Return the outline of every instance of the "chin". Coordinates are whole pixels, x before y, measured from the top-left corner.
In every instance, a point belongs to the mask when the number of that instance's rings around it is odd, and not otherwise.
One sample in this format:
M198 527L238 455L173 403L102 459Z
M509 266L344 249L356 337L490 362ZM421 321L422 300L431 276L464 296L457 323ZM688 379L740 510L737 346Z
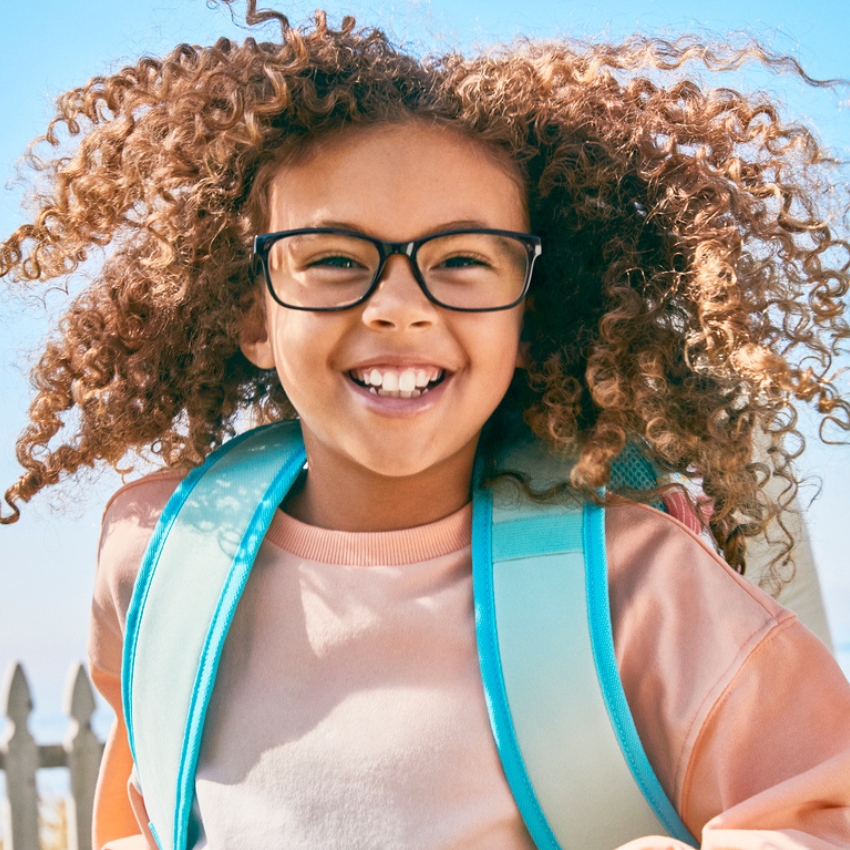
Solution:
M447 464L451 464L452 458L456 458L459 452L454 452L433 456L426 449L414 447L409 443L397 446L393 440L388 440L372 451L366 450L361 453L350 453L351 460L372 474L390 479L407 479L438 472Z
M375 475L390 479L397 479L401 480L415 477L427 473L432 467L432 465L419 463L402 464L394 463L387 463L385 459L383 462L360 464L364 467L371 473Z

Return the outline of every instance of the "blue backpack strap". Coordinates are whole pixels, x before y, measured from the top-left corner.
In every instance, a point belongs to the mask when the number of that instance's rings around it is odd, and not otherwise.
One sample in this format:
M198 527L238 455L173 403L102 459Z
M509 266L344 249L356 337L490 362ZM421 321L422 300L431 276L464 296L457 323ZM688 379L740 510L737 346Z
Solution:
M280 502L304 466L305 455L298 422L282 422L250 431L228 442L182 482L166 506L145 554L128 611L122 665L122 698L130 745L154 834L161 850L183 850L195 842L191 833L195 775L204 720L226 634L263 537Z
M473 504L473 579L477 636L483 682L492 728L508 782L537 848L613 848L642 835L667 834L698 847L662 790L640 743L617 671L609 610L603 509L590 505L582 507L532 503L525 499L501 497L497 487L495 505L491 491L477 491ZM587 801L600 801L609 805L591 806Z

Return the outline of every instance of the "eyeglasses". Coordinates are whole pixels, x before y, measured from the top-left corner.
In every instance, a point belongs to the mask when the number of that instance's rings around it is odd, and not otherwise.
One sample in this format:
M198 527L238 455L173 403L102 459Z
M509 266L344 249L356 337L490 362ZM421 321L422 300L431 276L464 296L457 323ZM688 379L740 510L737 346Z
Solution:
M530 234L490 229L462 229L439 232L405 243L386 242L352 231L330 228L307 228L255 236L254 259L261 265L270 294L281 305L291 309L315 311L340 311L359 305L368 299L378 287L388 259L397 253L408 257L415 280L429 300L444 308L466 312L479 312L509 309L520 303L528 291L535 259L542 254L541 238Z

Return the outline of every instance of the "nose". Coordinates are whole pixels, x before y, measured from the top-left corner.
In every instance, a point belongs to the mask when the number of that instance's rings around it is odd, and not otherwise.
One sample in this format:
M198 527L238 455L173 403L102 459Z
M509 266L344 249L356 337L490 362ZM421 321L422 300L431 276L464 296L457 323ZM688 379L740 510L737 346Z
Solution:
M387 260L378 286L365 304L362 315L363 322L373 328L386 329L408 329L429 327L437 321L438 313L437 306L430 301L419 285L413 274L409 259L403 254L395 254Z

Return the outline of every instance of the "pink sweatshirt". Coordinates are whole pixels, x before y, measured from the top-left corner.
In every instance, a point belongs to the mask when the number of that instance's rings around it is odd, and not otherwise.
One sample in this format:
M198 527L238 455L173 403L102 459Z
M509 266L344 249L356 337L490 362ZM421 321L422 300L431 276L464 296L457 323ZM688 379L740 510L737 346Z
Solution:
M210 848L471 848L516 850L533 847L506 784L489 727L475 647L470 558L470 506L434 524L395 532L354 534L309 527L278 511L263 545L229 634L208 715L195 790ZM658 777L688 827L706 850L850 848L850 687L827 650L785 609L728 568L695 534L676 520L645 506L627 505L607 510L606 528L615 647L622 680L641 738ZM132 767L120 705L120 663L125 614L140 561L159 514L178 479L161 473L119 490L105 514L94 600L89 650L93 679L118 715L102 764L95 811L95 846L152 848L142 797L129 779ZM670 839L647 836L630 843L627 850L665 850L684 846Z

